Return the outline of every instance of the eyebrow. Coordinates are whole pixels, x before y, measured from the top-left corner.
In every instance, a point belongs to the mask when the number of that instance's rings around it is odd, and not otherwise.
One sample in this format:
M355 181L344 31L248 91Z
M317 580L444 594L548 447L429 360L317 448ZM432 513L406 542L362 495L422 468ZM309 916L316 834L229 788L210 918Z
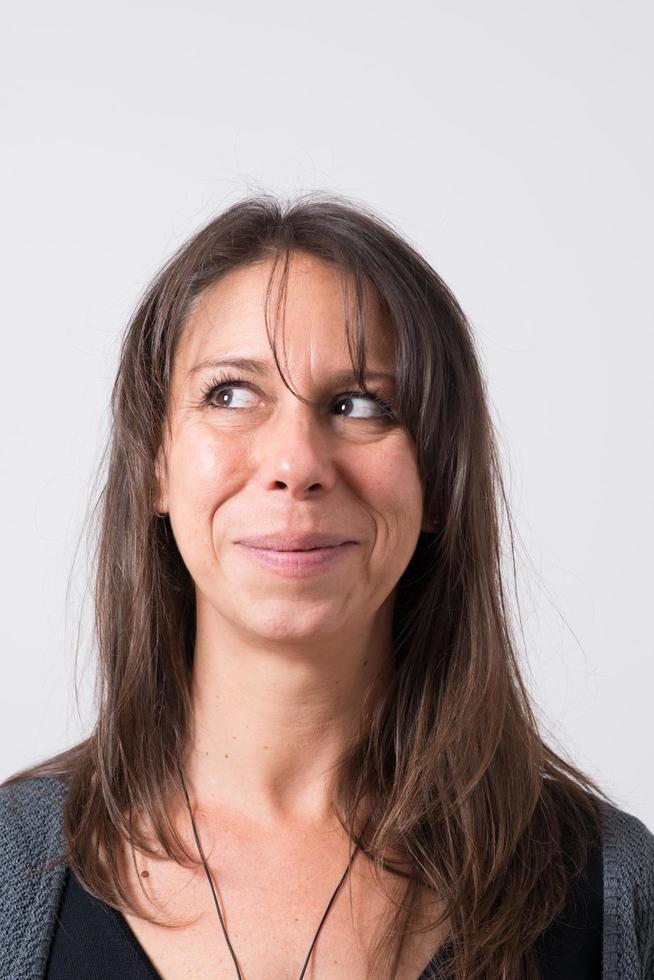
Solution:
M189 371L187 376L191 377L200 371L206 369L230 368L264 377L271 375L272 362L247 358L228 357L220 359L206 359L193 366ZM372 380L379 380L383 379L395 384L396 379L394 375L386 372L374 371L365 371L365 378ZM353 370L337 372L330 380L336 384L346 383L356 379Z

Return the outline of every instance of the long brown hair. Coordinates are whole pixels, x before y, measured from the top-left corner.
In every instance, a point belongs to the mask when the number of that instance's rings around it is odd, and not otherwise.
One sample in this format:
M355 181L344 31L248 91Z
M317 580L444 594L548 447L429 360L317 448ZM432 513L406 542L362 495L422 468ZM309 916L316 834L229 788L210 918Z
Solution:
M445 898L452 931L452 975L461 980L535 980L540 974L533 944L563 908L573 878L585 865L591 836L601 837L601 798L609 798L592 780L550 748L541 737L520 671L504 566L510 557L515 585L515 542L481 370L469 324L450 289L410 244L370 208L335 195L313 193L283 202L268 193L245 198L214 218L178 249L146 290L124 336L113 394L107 476L97 504L99 523L95 556L95 628L98 650L98 716L91 736L73 748L6 781L56 774L69 785L63 818L68 862L87 889L107 903L146 916L127 894L115 855L121 840L148 853L152 847L136 827L135 815L145 814L160 846L174 861L193 863L168 815L169 803L179 795L178 765L188 743L195 633L194 586L175 543L168 519L156 516L155 460L164 432L172 366L182 330L199 295L228 271L270 257L281 270L278 315L290 254L300 250L334 264L355 301L343 305L352 364L361 384L365 370L365 285L375 287L396 337L397 415L415 441L427 512L435 520L436 534L421 533L415 552L399 583L394 613L392 676L362 736L342 760L336 806L353 841L361 829L355 819L361 799L376 799L375 818L364 845L376 869L410 867L404 899L376 949L370 975L381 976L382 961L394 977L404 938L412 928L419 885ZM503 544L502 517L508 530L508 549Z

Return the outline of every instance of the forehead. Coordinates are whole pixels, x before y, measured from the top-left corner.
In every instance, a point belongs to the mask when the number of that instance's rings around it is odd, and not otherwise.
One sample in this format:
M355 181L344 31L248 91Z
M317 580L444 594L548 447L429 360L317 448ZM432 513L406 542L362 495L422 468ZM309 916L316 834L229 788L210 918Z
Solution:
M349 309L354 324L354 293L340 270L330 263L305 253L291 253L284 295L279 297L280 262L274 276L268 308L269 328L275 336L279 359L301 369L305 364L317 371L322 362L345 369L351 366L346 333L345 308ZM200 294L186 322L176 358L176 373L189 370L202 359L231 355L271 360L272 354L266 330L266 294L273 269L273 259L268 259L229 272ZM378 294L370 283L366 282L364 288L366 355L368 367L393 365L394 357L394 333ZM278 297L282 307L279 320L276 311Z

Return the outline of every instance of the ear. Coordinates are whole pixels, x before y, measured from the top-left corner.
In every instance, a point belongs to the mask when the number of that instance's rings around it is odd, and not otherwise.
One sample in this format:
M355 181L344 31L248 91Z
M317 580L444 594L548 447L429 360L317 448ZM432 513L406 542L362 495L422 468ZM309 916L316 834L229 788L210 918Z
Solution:
M159 447L155 461L155 511L160 516L165 516L168 512L168 483L166 461L163 447Z

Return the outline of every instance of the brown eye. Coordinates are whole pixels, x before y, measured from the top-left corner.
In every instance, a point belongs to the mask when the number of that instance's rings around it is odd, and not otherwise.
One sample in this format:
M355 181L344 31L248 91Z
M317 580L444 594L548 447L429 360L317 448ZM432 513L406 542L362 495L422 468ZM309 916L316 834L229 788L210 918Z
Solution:
M254 404L256 400L251 392L246 392L248 390L231 387L222 387L215 397L215 400L221 408L239 408ZM248 404L248 398L242 396L250 394L251 400Z
M389 403L372 393L366 392L355 392L343 396L334 404L338 415L350 419L364 419L368 418L377 419L392 417L393 413Z
M214 408L234 410L253 407L258 403L258 397L245 382L235 380L224 381L219 384L212 384L204 394L203 400L206 405Z

